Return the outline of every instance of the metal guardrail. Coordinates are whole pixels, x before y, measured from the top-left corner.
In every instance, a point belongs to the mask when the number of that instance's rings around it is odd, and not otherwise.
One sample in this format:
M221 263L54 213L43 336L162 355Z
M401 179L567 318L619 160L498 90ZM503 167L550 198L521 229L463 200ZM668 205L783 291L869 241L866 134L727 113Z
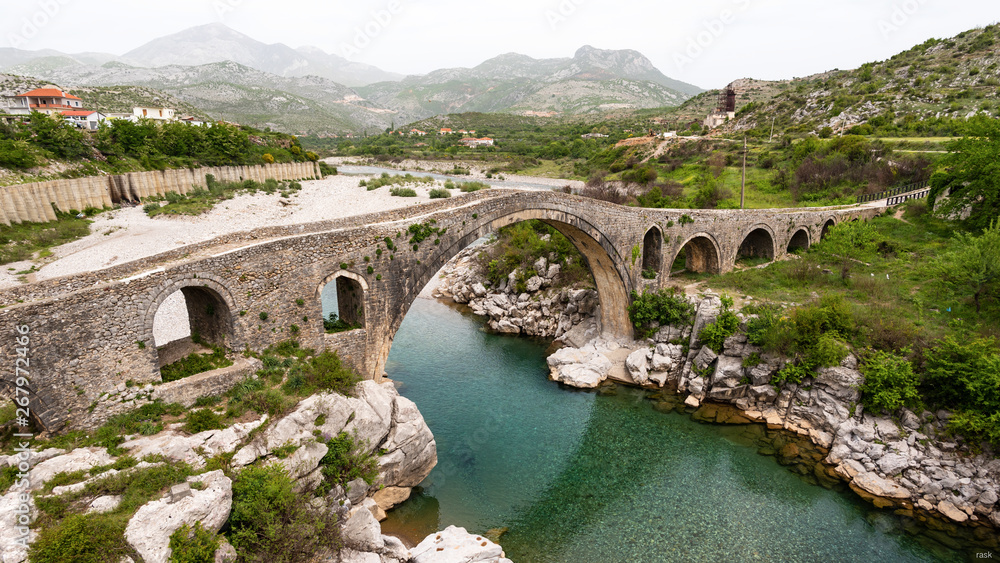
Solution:
M897 187L880 193L863 195L857 198L858 204L885 199L889 199L904 194L909 194L912 192L916 192L929 187L929 181L924 181ZM926 193L920 197L928 197Z
M908 193L903 195L887 198L887 206L892 206L914 199L922 199L929 196L930 190L929 189L921 191Z

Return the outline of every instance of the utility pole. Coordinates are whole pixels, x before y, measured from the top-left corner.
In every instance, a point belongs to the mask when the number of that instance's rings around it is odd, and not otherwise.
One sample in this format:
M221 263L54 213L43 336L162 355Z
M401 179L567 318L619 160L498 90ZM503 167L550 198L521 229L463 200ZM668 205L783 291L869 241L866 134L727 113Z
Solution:
M745 198L746 176L747 147L747 138L745 135L744 142L743 169L742 170L741 197L741 203L740 208L744 209Z

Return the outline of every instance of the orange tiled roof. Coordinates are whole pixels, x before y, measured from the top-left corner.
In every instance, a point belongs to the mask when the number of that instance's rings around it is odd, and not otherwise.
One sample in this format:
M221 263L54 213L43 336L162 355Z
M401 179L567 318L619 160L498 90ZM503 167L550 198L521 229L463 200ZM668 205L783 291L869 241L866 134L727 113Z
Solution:
M26 93L18 95L17 97L53 97L80 100L80 98L69 94L67 94L58 89L46 88L39 89L36 89Z

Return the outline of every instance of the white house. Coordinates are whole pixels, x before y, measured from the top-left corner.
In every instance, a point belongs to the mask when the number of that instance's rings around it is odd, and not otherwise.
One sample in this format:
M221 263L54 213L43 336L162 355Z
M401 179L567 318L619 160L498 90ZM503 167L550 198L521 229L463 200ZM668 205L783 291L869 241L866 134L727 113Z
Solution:
M105 115L99 112L90 110L72 110L68 111L63 111L61 114L67 121L82 129L95 130L99 128L101 123L108 119Z
M486 137L484 138L464 138L459 141L459 143L469 147L493 146L495 141L491 138Z
M63 92L57 88L41 88L12 97L8 105L7 112L16 115L26 115L34 111L49 114L58 114L68 110L82 110L83 106L81 98Z
M137 118L145 118L155 120L170 121L174 121L175 110L170 108L133 107L133 116Z

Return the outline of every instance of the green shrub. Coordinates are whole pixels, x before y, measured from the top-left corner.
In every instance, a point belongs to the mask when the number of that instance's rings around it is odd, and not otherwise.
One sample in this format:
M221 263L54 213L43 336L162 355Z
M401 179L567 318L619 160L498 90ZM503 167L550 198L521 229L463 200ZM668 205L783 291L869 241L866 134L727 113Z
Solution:
M484 189L488 189L492 186L481 182L475 181L477 182L469 182L461 183L459 186L460 191L465 193L469 193L479 191Z
M952 336L947 336L934 347L924 350L923 389L928 398L939 405L949 409L978 411L988 416L1000 411L1000 344L995 338L977 338L963 342Z
M128 554L127 545L124 538L125 520L104 514L83 515L71 514L56 524L40 528L38 538L29 546L28 557L32 563L100 563L117 562Z
M974 444L978 441L988 441L995 450L1000 450L1000 411L989 414L973 411L963 411L955 414L948 422L949 431L961 435Z
M337 313L330 313L328 319L324 319L324 331L331 334L335 333L344 332L361 328L361 325L357 325L348 323L339 317Z
M430 199L448 198L451 197L450 192L446 189L437 188L430 190L429 195Z
M320 462L321 471L328 486L337 485L345 486L351 481L361 478L370 485L374 483L379 473L378 459L369 451L365 444L357 442L354 438L345 432L342 432L327 442L329 450Z
M212 410L208 408L201 409L189 412L186 417L185 431L194 434L208 430L223 428L225 426L221 417Z
M919 379L915 373L912 364L906 358L884 351L875 350L866 354L860 367L860 371L864 376L864 381L860 387L862 404L871 412L893 413L903 407L916 405L919 401L918 385Z
M192 528L186 522L170 536L169 547L171 551L169 563L214 563L215 559L214 555L219 546L220 540L216 534L203 528L200 522L196 522Z
M327 510L313 510L309 504L309 498L306 493L294 493L292 480L279 465L262 467L250 467L239 473L233 484L233 500L230 518L230 541L237 550L242 561L268 563L309 561L322 549L337 551L340 547L339 529L335 515Z
M722 310L714 322L706 325L699 334L698 337L701 342L717 353L722 353L725 340L736 333L739 327L739 319L731 309L733 302L727 295L722 298Z
M362 380L361 376L348 367L343 365L336 352L325 350L308 361L302 370L309 386L315 389L326 391L333 391L345 395L349 395L357 384Z
M631 294L631 303L629 307L629 315L638 336L643 337L649 336L656 332L658 327L672 325L686 325L692 321L694 313L694 307L687 299L674 288L653 293L644 293L640 295L634 290Z
M403 197L417 197L416 191L411 188L390 188L390 196Z

